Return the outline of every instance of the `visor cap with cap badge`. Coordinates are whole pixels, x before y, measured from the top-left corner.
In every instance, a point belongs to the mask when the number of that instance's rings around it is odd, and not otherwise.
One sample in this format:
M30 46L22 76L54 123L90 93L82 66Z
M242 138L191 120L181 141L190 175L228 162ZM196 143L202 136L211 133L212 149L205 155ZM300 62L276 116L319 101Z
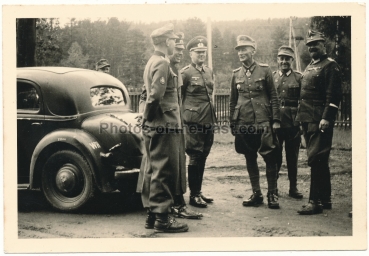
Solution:
M187 50L190 51L206 51L207 49L207 41L206 37L202 36L197 36L195 37L189 41L186 47Z
M106 67L110 67L110 65L106 59L100 59L96 64L96 70L102 69L102 68Z
M235 50L237 50L241 47L248 46L254 47L252 48L256 49L256 43L254 39L249 36L245 35L240 35L238 36L237 37L237 47L236 45Z
M175 48L181 49L185 49L184 43L183 39L184 41L184 34L183 32L179 32L175 34L178 36L178 39L175 40Z
M307 34L306 44L307 46L312 42L317 41L321 41L325 42L325 37L323 33L313 30L309 30Z
M174 24L170 23L164 26L153 31L150 36L152 40L155 45L165 41L165 40L169 38L172 39L178 39L178 36L173 32L174 28Z
M278 52L277 56L288 56L294 58L294 51L291 47L287 46L283 45L285 46L281 46L278 50Z

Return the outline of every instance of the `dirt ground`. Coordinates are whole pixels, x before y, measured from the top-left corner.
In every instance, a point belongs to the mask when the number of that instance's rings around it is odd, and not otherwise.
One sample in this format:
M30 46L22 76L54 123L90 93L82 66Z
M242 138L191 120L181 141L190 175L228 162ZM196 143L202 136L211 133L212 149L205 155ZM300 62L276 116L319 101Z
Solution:
M243 197L249 197L251 193L251 187L245 165L244 157L235 152L233 143L215 142L207 162L203 186L203 192L213 197L216 200L205 209L200 209L188 206L192 210L196 210L202 212L204 216L201 220L179 220L189 225L189 232L174 234L158 234L144 228L145 212L141 205L139 195L129 198L123 198L120 193L116 192L99 196L88 208L78 213L63 213L57 212L50 208L39 191L18 190L18 235L19 239L36 238L121 238L144 237L287 237L317 236L352 236L352 219L348 215L352 208L352 155L350 150L331 150L331 172L333 209L313 216L300 216L297 211L307 200L310 183L310 172L306 163L306 151L300 148L298 182L298 187L305 199L299 200L288 197L289 183L284 163L278 183L281 209L269 209L266 203L258 207L242 207ZM262 192L266 197L267 187L265 172L265 166L260 156L258 160L261 173L261 184ZM188 203L188 191L184 197Z

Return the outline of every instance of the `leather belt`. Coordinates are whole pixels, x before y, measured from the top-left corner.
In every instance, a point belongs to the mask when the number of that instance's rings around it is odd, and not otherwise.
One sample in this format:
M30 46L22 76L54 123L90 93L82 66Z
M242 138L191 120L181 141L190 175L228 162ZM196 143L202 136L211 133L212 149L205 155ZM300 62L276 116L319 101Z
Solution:
M298 102L281 101L281 108L288 107L298 107Z

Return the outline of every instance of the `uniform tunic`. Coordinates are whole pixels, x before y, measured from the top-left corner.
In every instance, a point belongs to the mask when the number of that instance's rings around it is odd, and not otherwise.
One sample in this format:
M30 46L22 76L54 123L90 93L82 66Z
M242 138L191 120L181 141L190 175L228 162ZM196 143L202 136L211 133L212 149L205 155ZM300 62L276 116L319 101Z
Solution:
M174 71L170 68L169 61L162 52L155 51L153 55L149 60L145 68L144 75L145 88L147 92L147 99L143 114L144 124L143 134L146 148L146 160L144 178L142 189L142 198L143 206L150 209L154 213L168 213L173 202L173 196L181 189L183 194L183 186L177 186L180 179L182 157L183 153L178 145L182 143L182 136L181 132L182 126L178 93L178 78Z
M291 70L284 73L281 70L272 72L280 103L281 124L281 128L277 130L277 135L280 146L277 159L278 173L282 164L282 159L283 143L285 147L288 175L290 182L293 186L296 186L297 178L297 168L299 151L301 140L299 122L295 121L300 93L301 87L301 73Z
M235 146L238 153L245 154L252 154L254 159L257 151L266 159L271 160L275 159L275 155L278 145L271 131L271 121L280 121L280 115L279 104L276 89L273 82L272 73L268 65L255 62L248 68L243 65L239 68L233 71L231 82L230 111L230 120L231 124L236 126ZM248 126L244 131L241 129Z
M312 61L306 68L302 75L300 100L300 104L298 110L296 120L301 122L307 146L308 164L311 168L311 177L310 200L329 200L331 195L330 173L329 166L329 156L332 144L333 131L334 121L342 95L341 83L342 81L340 68L336 62L325 55L316 61ZM321 132L319 128L319 122L324 119L330 122L330 127Z
M211 96L213 91L214 77L212 70L203 64L201 70L197 69L195 64L193 63L181 69L183 84L181 88L182 100L183 120L186 125L186 151L190 157L190 164L198 164L198 161L204 161L210 152L214 136L212 129L213 126L217 121L211 100Z

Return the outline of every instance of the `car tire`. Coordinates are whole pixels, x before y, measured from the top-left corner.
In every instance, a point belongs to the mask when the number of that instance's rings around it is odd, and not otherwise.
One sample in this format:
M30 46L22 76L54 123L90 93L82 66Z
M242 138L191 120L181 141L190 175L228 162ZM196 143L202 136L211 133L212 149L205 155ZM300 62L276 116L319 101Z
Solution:
M74 211L82 207L93 198L96 188L93 177L91 168L86 159L77 152L68 150L63 150L55 153L49 157L44 166L42 173L42 190L48 202L56 209L63 211Z

